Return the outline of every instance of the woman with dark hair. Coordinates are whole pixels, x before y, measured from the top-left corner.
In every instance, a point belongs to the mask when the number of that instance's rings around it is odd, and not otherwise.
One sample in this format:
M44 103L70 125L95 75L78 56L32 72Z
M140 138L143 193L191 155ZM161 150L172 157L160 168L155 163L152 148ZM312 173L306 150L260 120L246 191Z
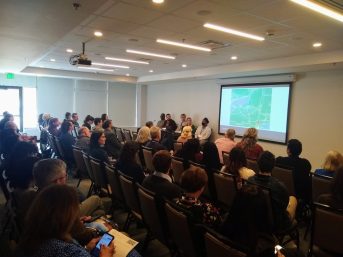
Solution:
M332 206L334 208L339 209L343 209L343 166L339 166L334 173L335 174L333 179L331 183L331 193L327 194L323 194L318 197L318 202ZM314 201L317 199L313 199Z
M0 122L0 133L3 129L4 131L5 124L9 121L14 121L14 116L11 114L7 112L5 114L4 112L4 116L3 118Z
M105 113L104 112L101 116L102 123L103 123L107 120L109 119L108 115Z
M109 157L107 153L104 148L106 141L106 137L103 130L95 130L97 131L93 131L90 138L90 144L89 148L90 148L89 152L90 156L103 162L110 163Z
M190 139L184 144L182 149L176 152L175 156L178 157L183 158L183 161L184 169L188 169L190 165L189 162L189 161L193 161L194 162L199 163L202 161L203 157L201 153L200 152L200 143L198 139Z
M67 121L71 121L72 119L71 113L70 112L66 112L65 115L65 119L63 120Z
M101 118L95 118L94 121L95 128L94 126L93 131L96 130L101 130L103 125L103 122Z
M85 117L84 124L81 126L86 127L90 130L91 130L91 125L93 124L94 120L94 118L90 115L88 115Z
M48 131L49 133L54 136L59 136L60 132L58 128L60 124L59 119L57 118L52 118L49 120Z
M254 160L257 160L259 156L263 151L263 148L257 143L258 139L257 140L258 133L257 129L253 128L248 128L245 132L242 138L241 142L240 142L235 146L241 147L245 153L246 154L246 158Z
M122 144L121 144L116 136L113 131L113 127L112 120L107 119L107 120L104 121L103 126L104 132L106 137L105 150L107 151L108 155L114 157L112 158L118 159L120 151L122 147Z
M126 175L132 178L136 183L137 181L140 185L141 184L145 177L144 172L141 166L137 163L137 159L135 159L139 157L137 155L140 147L138 143L133 141L127 141L122 148L120 156L117 164L116 165L117 169Z
M247 160L244 151L239 147L234 147L231 151L229 157L230 162L229 166L226 166L226 165L222 167L221 172L228 173L235 175L239 187L241 184L241 179L247 180L250 176L256 175L254 171L246 167L247 165Z
M72 132L74 128L72 121L68 120L64 120L61 126L59 139L64 153L64 157L68 167L74 163L73 150L73 145L75 145L75 138L72 136Z
M37 196L28 212L26 226L19 245L19 256L44 257L51 257L55 256L72 257L76 256L81 257L91 257L89 251L94 248L99 238L91 240L85 247L80 245L76 240L72 238L71 232L74 224L78 222L79 217L79 203L76 191L71 187L64 185L52 185L42 190ZM112 244L109 246L101 246L100 256L105 257L112 257L114 253L114 245Z
M206 169L213 170L213 169L218 170L221 168L220 160L218 150L216 146L213 142L206 142L203 146L203 156L202 163L205 165Z
M42 114L39 114L38 119L38 124L40 128L43 127L43 123L44 123L43 117L44 113L40 113Z

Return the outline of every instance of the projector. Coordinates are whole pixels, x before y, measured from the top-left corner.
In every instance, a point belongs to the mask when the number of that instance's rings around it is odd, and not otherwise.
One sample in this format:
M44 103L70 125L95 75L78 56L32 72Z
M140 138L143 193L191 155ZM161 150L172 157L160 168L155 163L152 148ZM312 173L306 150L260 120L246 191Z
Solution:
M92 62L91 60L88 60L86 55L82 54L77 54L79 55L74 55L70 56L69 61L71 65L80 65L91 66Z

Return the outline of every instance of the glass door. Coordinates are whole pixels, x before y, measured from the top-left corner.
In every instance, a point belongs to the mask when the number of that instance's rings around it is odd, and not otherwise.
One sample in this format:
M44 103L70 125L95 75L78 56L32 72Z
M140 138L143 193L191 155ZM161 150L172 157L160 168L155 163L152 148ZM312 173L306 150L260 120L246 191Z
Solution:
M23 121L22 117L23 113L22 100L22 88L20 87L14 87L0 86L0 119L4 118L3 117L3 112L7 111L8 112L12 114L13 114L15 123L16 123L18 127L22 132L23 126Z

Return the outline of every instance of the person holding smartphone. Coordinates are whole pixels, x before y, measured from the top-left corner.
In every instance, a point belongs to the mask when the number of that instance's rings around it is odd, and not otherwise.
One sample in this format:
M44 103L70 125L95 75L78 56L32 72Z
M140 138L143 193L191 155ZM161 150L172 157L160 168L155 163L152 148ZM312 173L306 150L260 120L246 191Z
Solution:
M91 252L99 242L100 238L94 238L85 246L80 245L71 235L71 231L74 225L80 217L79 212L79 204L77 194L75 189L66 185L60 185L54 184L44 189L38 194L29 210L23 233L19 243L18 250L16 256L36 257L51 257L55 256L68 257L92 257ZM115 250L112 240L107 240L107 245L102 242L98 245L99 251L99 257L113 257Z

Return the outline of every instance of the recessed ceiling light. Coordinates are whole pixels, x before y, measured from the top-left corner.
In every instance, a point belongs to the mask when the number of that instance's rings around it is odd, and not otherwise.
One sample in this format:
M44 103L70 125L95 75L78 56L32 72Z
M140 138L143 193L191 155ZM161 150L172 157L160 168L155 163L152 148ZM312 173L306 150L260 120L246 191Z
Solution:
M101 63L93 62L92 65L99 66L109 67L120 68L128 69L130 68L129 66L125 66L119 65L109 64Z
M139 64L147 64L148 66L149 62L139 61L129 59L125 59L112 57L105 57L106 60L112 60L122 62L138 63Z
M130 76L131 75L127 73L126 76Z
M322 46L322 43L318 42L315 42L315 44L314 42L312 46L316 48L318 48Z
M50 59L51 62L55 62L56 60L53 58Z
M175 57L173 56L159 54L148 52L139 51L135 50L127 49L126 52L131 53L144 55L157 57L171 59L175 59Z
M165 44L177 46L182 47L198 50L203 51L210 52L211 50L212 49L208 48L192 45L179 42L172 41L168 40L161 39L157 39L156 42Z
M149 70L150 74L151 73L155 72L153 70Z
M94 34L96 37L102 37L103 35L104 34L100 31L95 31Z
M206 22L203 26L207 28L208 28L220 31L227 33L232 34L243 37L256 40L259 41L263 41L266 39L263 37L257 36L255 35L240 31L229 28L223 27L218 25L207 23Z
M188 66L186 64L182 64L182 67L185 68Z
M90 70L103 71L112 72L115 70L111 69L103 69L99 68L87 67L78 66L79 69L86 69Z
M67 50L66 48L66 52L71 53L73 52L73 50L68 48Z
M236 56L231 56L231 58L229 59L233 60L237 60L239 58Z
M160 4L164 3L164 0L152 0L152 2L156 4Z
M322 14L338 21L343 22L343 15L328 8L313 2L314 1L302 0L290 0L293 2L303 6L310 9L314 11Z

